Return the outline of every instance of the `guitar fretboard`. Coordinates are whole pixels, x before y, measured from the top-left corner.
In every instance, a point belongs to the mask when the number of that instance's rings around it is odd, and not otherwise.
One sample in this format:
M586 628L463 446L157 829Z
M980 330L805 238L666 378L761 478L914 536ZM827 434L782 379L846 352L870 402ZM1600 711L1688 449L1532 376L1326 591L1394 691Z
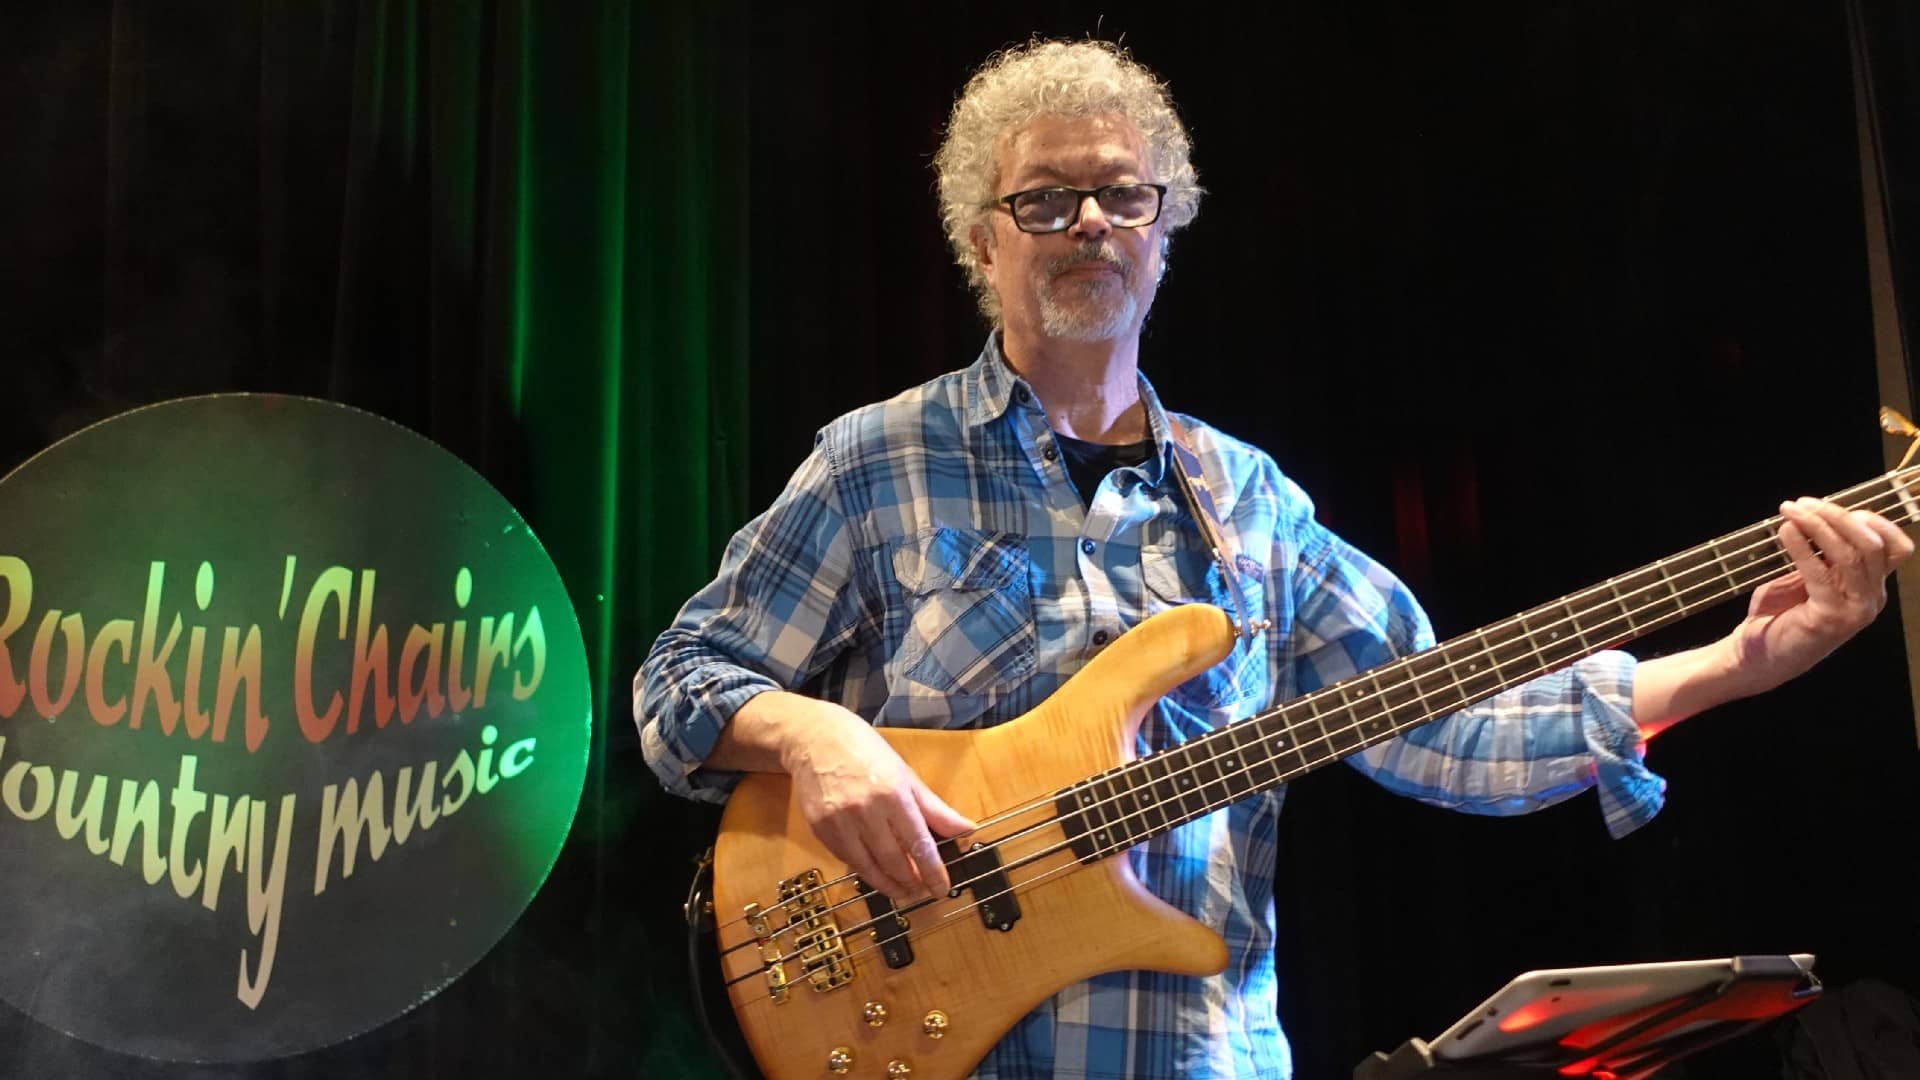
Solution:
M1792 561L1776 538L1782 518L1775 516L1394 662L1371 669L1189 742L1115 768L1060 792L1055 802L1075 853L1083 862L1105 857L1554 670L1752 590L1792 570ZM1830 497L1837 505L1872 509L1905 526L1920 523L1920 505L1912 491L1920 465L1882 476Z

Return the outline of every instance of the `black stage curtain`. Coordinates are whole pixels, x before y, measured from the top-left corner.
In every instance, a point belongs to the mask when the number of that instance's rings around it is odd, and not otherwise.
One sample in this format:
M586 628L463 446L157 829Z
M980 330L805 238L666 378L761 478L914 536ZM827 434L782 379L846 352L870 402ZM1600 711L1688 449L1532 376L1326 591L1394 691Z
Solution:
M675 932L683 877L712 817L658 795L638 758L625 685L656 632L711 568L726 534L770 498L832 415L970 361L985 333L943 249L927 166L953 94L985 54L1034 33L1120 37L1173 86L1209 196L1174 253L1143 353L1163 399L1267 448L1316 498L1324 520L1413 583L1446 637L1767 515L1781 497L1842 489L1881 467L1845 18L1838 4L1294 3L1256 11L986 3L939 11L746 5L380 2L165 5L16 7L0 17L5 256L0 261L0 468L94 419L149 400L220 389L301 391L370 408L431 436L476 466L521 507L572 587L598 680L599 740L574 839L527 918L479 967L409 1016L330 1051L248 1069L191 1069L115 1059L0 1009L0 1076L711 1076L716 1068L687 1015ZM1589 797L1522 820L1469 819L1393 799L1341 769L1299 782L1284 817L1279 893L1281 1010L1304 1078L1345 1076L1365 1053L1436 1032L1519 970L1574 964L1811 950L1831 984L1875 977L1920 991L1920 929L1906 884L1920 807L1898 618L1891 614L1804 680L1663 734L1649 758L1673 783L1668 810L1633 838L1607 841ZM1920 216L1913 122L1920 27L1894 2L1868 3L1898 215ZM1778 1069L1758 1036L1695 1062L1687 1076L1760 1076ZM1732 624L1730 608L1650 639L1643 652L1680 649Z
M685 996L678 908L691 839L711 831L713 816L653 791L628 720L628 679L647 643L712 567L724 538L746 517L746 436L745 59L727 40L743 13L733 5L362 0L175 5L118 0L107 5L13 5L0 19L1 137L10 165L0 172L0 341L0 472L87 423L151 401L218 390L275 391L325 397L383 414L436 440L488 477L524 514L569 585L595 677L596 730L585 794L558 866L517 928L479 965L422 1008L334 1049L246 1069L187 1069L107 1055L0 1007L0 1075L27 1077L684 1075L710 1067Z
M1840 6L1771 0L1755 4L1289 4L1232 12L1065 5L977 10L923 34L854 14L764 13L753 31L756 93L752 154L757 178L779 176L784 199L755 208L755 505L770 498L822 419L972 359L982 335L944 257L926 167L946 105L980 57L1029 33L1120 37L1168 80L1193 134L1207 201L1173 255L1143 346L1143 367L1166 401L1265 447L1316 499L1322 519L1412 583L1444 639L1768 515L1783 497L1835 491L1882 469L1845 14ZM1392 798L1345 769L1314 774L1295 786L1283 816L1278 895L1280 1006L1304 1078L1345 1076L1366 1052L1433 1035L1520 970L1570 965L1810 950L1835 985L1872 975L1920 991L1920 923L1906 888L1917 760L1897 616L1892 612L1812 675L1763 698L1728 705L1660 736L1648 759L1673 785L1665 813L1624 842L1606 838L1590 798L1517 820L1469 819ZM1913 183L1915 28L1910 11L1868 4L1900 214L1920 217ZM1694 1062L1690 1075L1752 1077L1778 1072L1772 1044L1754 1036ZM1731 606L1641 642L1642 656L1704 643L1737 620Z

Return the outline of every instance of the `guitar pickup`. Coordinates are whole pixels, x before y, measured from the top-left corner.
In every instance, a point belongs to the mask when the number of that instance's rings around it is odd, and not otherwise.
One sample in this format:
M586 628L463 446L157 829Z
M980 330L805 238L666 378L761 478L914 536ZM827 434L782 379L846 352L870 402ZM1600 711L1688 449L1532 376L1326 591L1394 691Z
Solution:
M885 965L894 971L913 964L914 956L908 933L910 926L909 920L895 910L893 904L886 896L865 883L856 879L857 886L863 896L872 925L870 932L879 947Z
M939 850L954 885L949 894L949 898L958 898L965 890L973 893L977 910L986 928L1009 932L1022 915L996 849L977 842L963 854L951 839L940 842Z

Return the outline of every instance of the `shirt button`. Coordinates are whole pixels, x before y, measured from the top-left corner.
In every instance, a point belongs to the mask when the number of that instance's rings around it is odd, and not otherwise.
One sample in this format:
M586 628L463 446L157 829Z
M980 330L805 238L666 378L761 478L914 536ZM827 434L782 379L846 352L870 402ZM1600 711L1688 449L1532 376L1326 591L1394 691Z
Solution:
M1080 545L1083 554L1092 555L1096 548L1096 542L1090 539L1083 539Z
M1095 632L1092 638L1093 642L1096 646L1104 645L1109 639L1109 633L1105 630L1100 630Z
M1014 395L1018 401L1025 403L1030 400L1030 393L1027 388L1023 386L1015 387Z
M1050 444L1043 450L1043 455L1047 461L1051 461L1056 460L1058 456L1058 448L1054 445Z

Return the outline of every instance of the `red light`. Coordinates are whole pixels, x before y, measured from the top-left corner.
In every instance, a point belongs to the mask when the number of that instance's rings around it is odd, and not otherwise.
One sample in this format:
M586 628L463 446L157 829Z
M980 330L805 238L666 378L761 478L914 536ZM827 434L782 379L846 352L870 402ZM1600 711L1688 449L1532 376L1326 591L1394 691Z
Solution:
M1589 1009L1605 1009L1620 1001L1631 1000L1650 989L1644 984L1637 984L1587 989L1567 989L1544 998L1537 998L1510 1013L1497 1024L1500 1031L1510 1033L1523 1031L1549 1020L1573 1015Z

